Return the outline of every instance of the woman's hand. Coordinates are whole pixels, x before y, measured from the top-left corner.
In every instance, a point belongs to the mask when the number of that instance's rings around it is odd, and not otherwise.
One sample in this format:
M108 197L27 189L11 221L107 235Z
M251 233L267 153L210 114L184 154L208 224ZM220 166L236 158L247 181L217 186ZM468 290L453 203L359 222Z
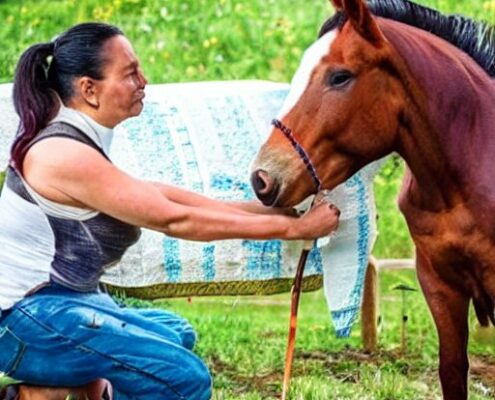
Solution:
M329 235L337 229L339 222L340 210L332 204L325 200L318 200L312 208L305 214L293 222L293 231L294 239L312 240Z

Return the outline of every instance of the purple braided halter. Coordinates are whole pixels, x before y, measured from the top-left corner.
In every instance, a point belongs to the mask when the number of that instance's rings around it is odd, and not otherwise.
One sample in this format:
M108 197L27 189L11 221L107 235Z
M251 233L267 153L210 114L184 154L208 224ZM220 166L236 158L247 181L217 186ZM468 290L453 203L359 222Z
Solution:
M314 182L318 193L321 189L321 182L315 168L310 159L308 155L302 146L298 143L293 134L292 131L279 120L277 119L272 119L272 125L281 131L289 141L300 157L305 164L306 168Z

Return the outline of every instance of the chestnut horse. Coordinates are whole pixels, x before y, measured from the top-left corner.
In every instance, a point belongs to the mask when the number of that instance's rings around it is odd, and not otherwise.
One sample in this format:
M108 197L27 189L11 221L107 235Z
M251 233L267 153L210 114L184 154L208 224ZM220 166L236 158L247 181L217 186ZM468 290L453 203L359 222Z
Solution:
M308 51L295 77L286 105L253 165L252 185L263 204L279 207L293 206L321 188L330 190L370 162L393 152L398 153L408 165L399 199L399 206L405 217L416 248L417 275L436 325L439 337L439 371L444 399L466 399L468 395L467 375L468 309L472 299L479 322L484 326L494 323L495 277L495 84L490 75L494 75L495 65L494 33L492 28L459 16L447 16L404 0L373 0L367 5L364 0L331 0L338 13L323 26L320 38Z

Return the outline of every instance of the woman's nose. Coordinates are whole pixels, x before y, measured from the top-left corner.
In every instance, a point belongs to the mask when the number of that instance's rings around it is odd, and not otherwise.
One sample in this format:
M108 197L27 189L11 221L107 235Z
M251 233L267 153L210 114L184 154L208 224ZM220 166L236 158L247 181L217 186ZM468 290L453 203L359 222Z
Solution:
M140 86L144 88L147 85L148 81L145 76L142 70L140 68L138 74Z

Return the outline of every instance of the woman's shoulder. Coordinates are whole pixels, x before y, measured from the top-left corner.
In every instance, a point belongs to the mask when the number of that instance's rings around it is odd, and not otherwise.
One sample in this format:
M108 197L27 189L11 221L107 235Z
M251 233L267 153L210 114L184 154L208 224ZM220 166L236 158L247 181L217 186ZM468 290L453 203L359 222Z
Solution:
M26 152L37 143L47 139L56 138L64 138L71 139L89 146L96 150L106 158L108 159L108 157L98 144L81 130L78 128L66 122L61 121L57 121L49 124L38 133L31 141L26 148Z

